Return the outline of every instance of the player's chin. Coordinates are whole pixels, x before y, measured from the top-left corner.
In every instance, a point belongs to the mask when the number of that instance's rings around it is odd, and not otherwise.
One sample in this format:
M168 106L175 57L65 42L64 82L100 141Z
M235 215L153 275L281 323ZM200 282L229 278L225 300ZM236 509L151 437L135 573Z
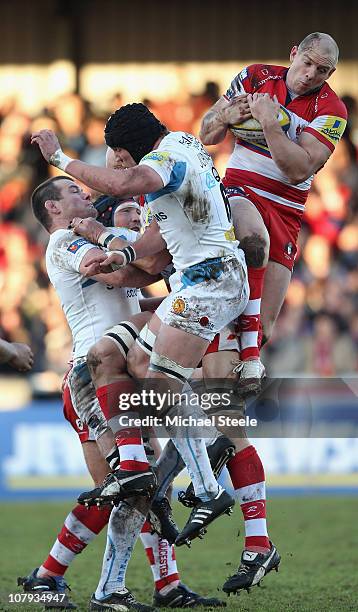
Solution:
M91 206L87 208L85 212L86 212L87 217L91 217L96 218L98 214L98 212L96 208L92 205Z

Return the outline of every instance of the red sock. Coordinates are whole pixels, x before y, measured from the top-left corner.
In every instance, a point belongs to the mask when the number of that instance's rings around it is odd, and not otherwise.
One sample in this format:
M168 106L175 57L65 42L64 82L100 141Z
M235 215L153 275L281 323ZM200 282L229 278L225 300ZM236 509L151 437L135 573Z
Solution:
M119 417L124 415L128 419L139 419L139 414L131 410L121 410L120 405L121 395L126 407L130 404L130 399L131 393L136 392L136 384L130 379L124 379L98 388L96 394L102 411L108 422L115 436L115 441L120 454L120 469L126 470L137 471L146 470L149 466L144 448L140 427L130 427L121 425Z
M117 417L124 412L120 410L120 399L122 395L128 403L129 401L130 393L136 392L136 387L134 381L129 378L128 379L118 380L98 388L96 391L96 395L103 413L108 422L114 417Z
M74 558L86 548L86 547L107 524L111 512L111 508L99 509L94 506L88 509L78 504L67 517L63 526L52 548L48 557L38 571L39 576L45 575L47 572L52 575L63 575Z
M259 358L259 350L258 339L260 327L260 314L261 300L263 288L264 276L266 268L256 268L248 267L248 279L250 290L250 295L248 303L244 311L239 317L238 326L240 334L241 358L242 361L252 358Z
M227 464L232 483L239 496L240 504L245 523L245 549L261 552L271 549L267 531L266 514L265 474L261 460L254 447L250 445L237 453Z

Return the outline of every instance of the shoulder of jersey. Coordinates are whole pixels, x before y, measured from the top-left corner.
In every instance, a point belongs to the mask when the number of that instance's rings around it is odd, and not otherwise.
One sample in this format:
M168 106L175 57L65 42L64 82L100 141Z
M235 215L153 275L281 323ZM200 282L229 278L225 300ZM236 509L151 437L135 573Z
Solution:
M50 235L50 238L49 243L55 244L57 241L66 239L71 240L71 239L75 240L77 238L82 238L74 233L71 229L58 229Z
M335 115L342 118L346 120L348 115L346 106L343 102L329 85L328 83L325 83L318 97L318 110L319 114Z
M269 77L279 77L284 75L287 70L287 67L275 65L263 64L252 64L247 67L247 71L250 78L254 87L260 85L261 81L265 81Z

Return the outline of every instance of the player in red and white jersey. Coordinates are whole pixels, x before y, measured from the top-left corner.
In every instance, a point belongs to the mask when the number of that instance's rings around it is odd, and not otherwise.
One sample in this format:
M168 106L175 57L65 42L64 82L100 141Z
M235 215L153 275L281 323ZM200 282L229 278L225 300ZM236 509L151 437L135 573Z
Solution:
M290 56L290 67L255 64L244 68L233 80L228 90L204 116L200 136L205 145L215 144L223 140L230 125L237 124L252 117L260 121L267 146L237 139L233 152L229 160L224 181L231 204L236 234L246 255L250 288L250 300L240 319L241 345L240 384L248 391L258 391L264 368L259 358L261 320L264 341L268 340L284 300L289 283L297 249L297 240L305 204L314 174L325 164L344 132L347 115L345 106L326 82L334 71L338 60L338 46L328 34L316 32L307 36L299 45L292 48ZM279 103L289 111L291 122L287 135L281 128L277 118ZM252 243L254 237L261 240L261 249Z

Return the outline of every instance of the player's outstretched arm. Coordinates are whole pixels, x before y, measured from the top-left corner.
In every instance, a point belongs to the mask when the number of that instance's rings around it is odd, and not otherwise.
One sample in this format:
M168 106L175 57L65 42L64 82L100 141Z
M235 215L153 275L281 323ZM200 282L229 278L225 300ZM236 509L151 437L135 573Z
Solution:
M29 346L25 344L16 342L10 343L0 338L0 364L5 364L6 363L15 369L22 372L28 371L32 368L34 360L33 352Z
M157 191L163 187L163 183L161 177L152 169L148 166L136 166L132 168L122 169L113 169L94 166L90 165L78 160L74 160L63 153L57 137L52 130L41 130L32 134L31 143L38 145L45 159L52 165L61 169L75 178L80 180L89 187L103 193L124 198Z
M200 133L200 140L206 145L213 145L219 143L225 138L229 125L236 124L251 118L251 112L247 102L247 94L234 97L231 101L227 101L223 96L218 100L204 116L201 126Z

